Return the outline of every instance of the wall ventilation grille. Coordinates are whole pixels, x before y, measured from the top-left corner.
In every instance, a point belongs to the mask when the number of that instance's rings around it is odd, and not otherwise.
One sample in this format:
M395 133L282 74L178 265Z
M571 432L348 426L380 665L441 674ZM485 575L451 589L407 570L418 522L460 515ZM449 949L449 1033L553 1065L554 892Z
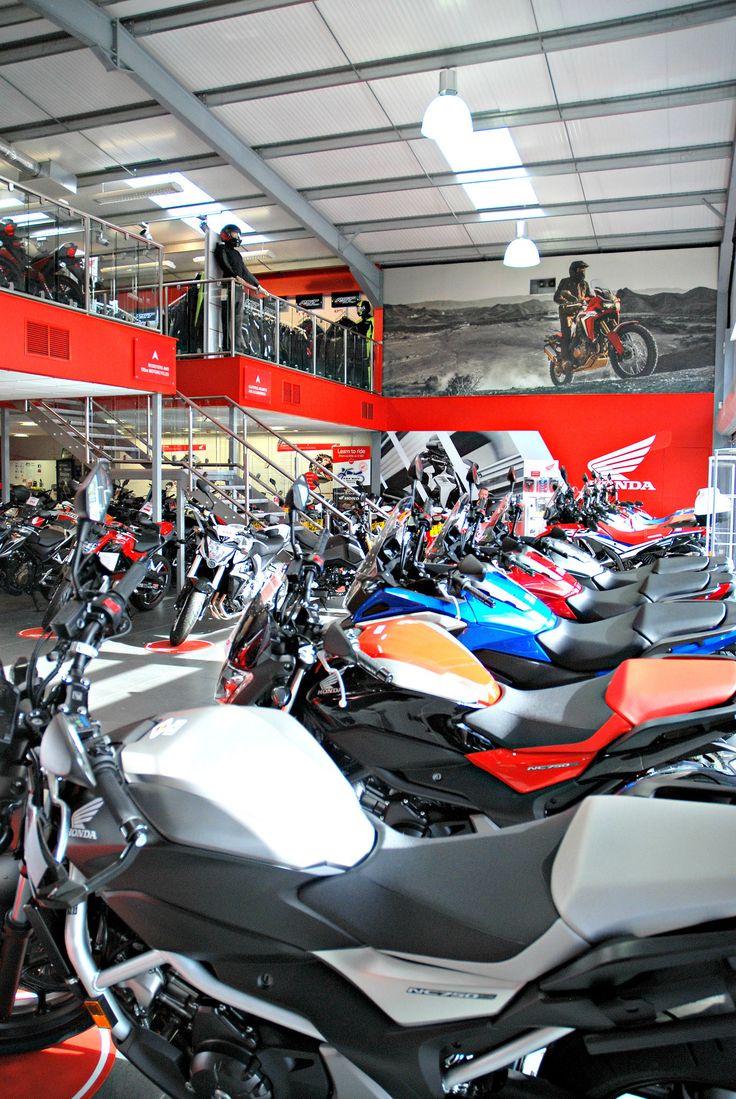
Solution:
M69 330L63 329L32 321L26 321L26 353L36 355L66 360L70 360L70 335Z
M374 403L363 401L361 405L361 414L363 419L368 420L373 420L374 416Z
M298 384L290 382L283 382L283 399L285 403L297 405L301 403L301 386Z

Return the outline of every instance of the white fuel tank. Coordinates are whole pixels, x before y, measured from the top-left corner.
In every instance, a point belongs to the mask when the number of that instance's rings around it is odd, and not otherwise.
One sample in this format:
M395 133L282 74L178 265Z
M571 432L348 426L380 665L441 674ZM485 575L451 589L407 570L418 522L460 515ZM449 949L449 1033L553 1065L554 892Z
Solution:
M254 707L213 706L168 713L138 739L127 744L121 752L121 765L134 797L157 830L173 842L254 858L296 868L343 868L353 866L371 851L376 835L346 779L303 726L288 714Z

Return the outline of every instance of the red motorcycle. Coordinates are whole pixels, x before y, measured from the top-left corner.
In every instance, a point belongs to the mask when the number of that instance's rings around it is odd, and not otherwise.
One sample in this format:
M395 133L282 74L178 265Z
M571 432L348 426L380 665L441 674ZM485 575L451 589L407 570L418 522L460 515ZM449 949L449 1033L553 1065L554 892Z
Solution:
M552 333L545 341L544 350L550 362L550 378L557 388L569 384L575 374L590 371L610 364L616 374L623 379L639 378L651 375L656 369L658 354L656 342L650 331L637 321L620 321L620 298L609 290L596 287L594 294L583 303L575 302L568 307L574 319L569 344L569 360L562 357L562 332Z
M83 589L107 590L120 579L134 563L148 556L149 562L145 577L135 590L130 601L140 611L149 611L161 602L169 589L172 581L172 565L167 556L160 552L175 533L174 524L165 521L133 527L109 520L106 524L91 525L87 539L80 546L81 560L79 572ZM70 574L76 547L70 551L62 579L53 594L43 618L44 626L49 625L59 610L74 595Z

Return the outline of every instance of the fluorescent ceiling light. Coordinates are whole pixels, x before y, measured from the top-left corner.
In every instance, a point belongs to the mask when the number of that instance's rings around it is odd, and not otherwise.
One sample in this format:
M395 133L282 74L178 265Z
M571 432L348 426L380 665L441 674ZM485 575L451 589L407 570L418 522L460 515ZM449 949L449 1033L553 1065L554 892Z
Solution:
M456 70L447 68L440 73L440 87L438 95L431 101L424 114L421 129L422 135L439 143L446 139L466 138L473 133L472 117L466 102L457 94Z
M64 236L82 232L83 228L81 224L61 226L56 225L43 228L33 232L30 235L32 239L36 239L45 238L51 236Z
M504 265L516 268L525 268L535 266L540 263L540 257L536 244L525 235L525 221L517 221L517 237L510 242L506 249L503 261Z
M0 199L0 209L7 209L24 205L23 201L16 198L8 197L6 198Z
M29 225L51 220L49 214L40 212L32 212L28 213L15 215L11 215L11 219L18 225Z
M12 437L23 437L25 438L30 437L29 433L17 432L11 432Z
M185 189L178 181L170 180L150 184L139 181L132 182L129 186L105 190L103 184L103 190L92 195L92 199L99 205L114 205L127 202L134 201L141 197L153 198L162 195L181 194Z
M264 249L260 249L245 251L241 251L240 254L246 259L253 259L263 257L273 257L274 253L265 247ZM205 255L198 255L192 258L192 263L195 265L200 266L204 265L205 259Z
M18 421L18 426L36 426L35 422L33 421Z

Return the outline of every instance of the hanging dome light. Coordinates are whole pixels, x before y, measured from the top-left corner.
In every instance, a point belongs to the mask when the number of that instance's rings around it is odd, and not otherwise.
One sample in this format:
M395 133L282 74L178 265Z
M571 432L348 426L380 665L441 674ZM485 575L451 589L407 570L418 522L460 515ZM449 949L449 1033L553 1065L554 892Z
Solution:
M525 233L525 221L517 221L517 235L509 244L506 249L503 261L504 265L516 268L534 267L540 263L539 251L534 241L528 238Z
M466 102L457 94L456 73L454 69L445 69L440 74L440 87L438 95L431 101L424 114L421 129L422 135L438 142L461 139L469 136L473 131L472 117Z

